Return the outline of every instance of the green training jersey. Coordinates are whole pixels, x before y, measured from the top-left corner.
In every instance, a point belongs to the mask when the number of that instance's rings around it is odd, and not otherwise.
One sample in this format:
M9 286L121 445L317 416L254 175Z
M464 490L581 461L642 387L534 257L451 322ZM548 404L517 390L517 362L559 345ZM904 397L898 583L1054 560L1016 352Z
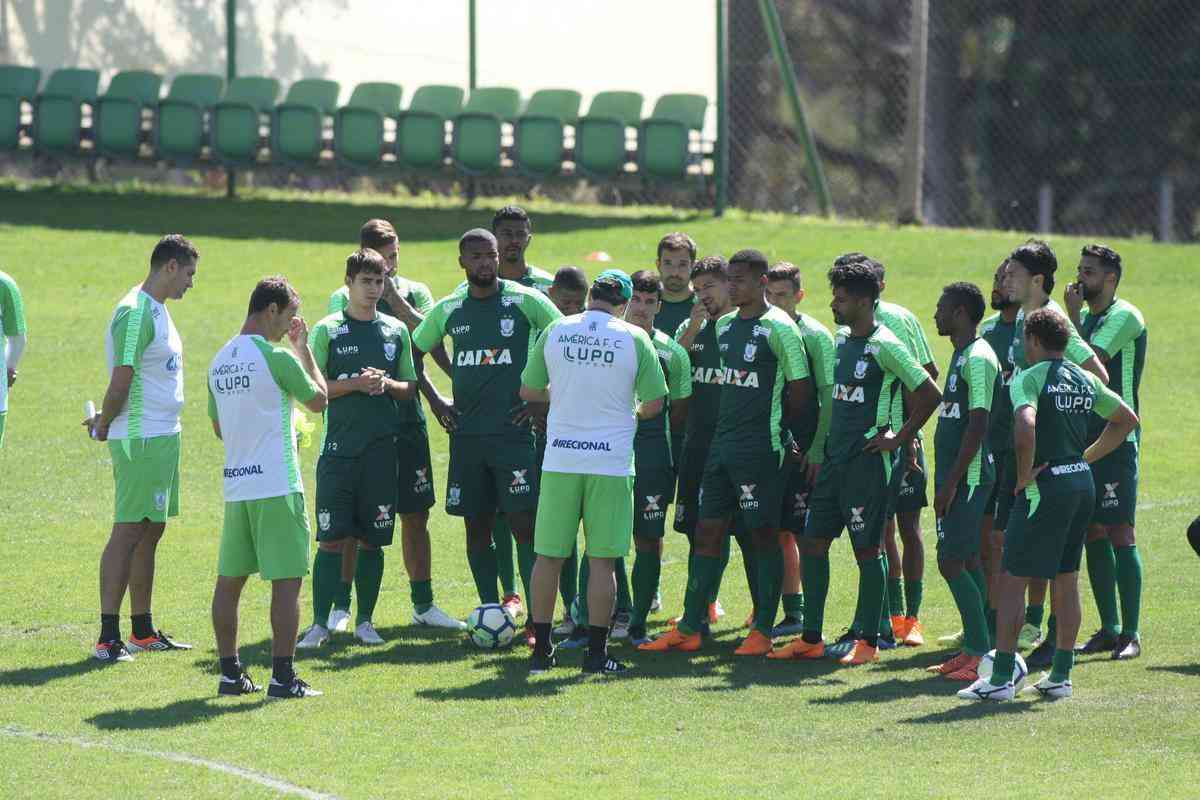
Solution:
M810 377L803 341L796 325L788 314L769 304L761 315L743 319L735 309L716 321L716 336L723 370L720 400L713 445L733 454L758 454L768 449L780 452L792 436L784 426L783 397L786 382Z
M831 409L835 348L834 338L826 326L811 316L801 313L795 319L803 343L816 401L800 417L789 420L789 428L800 450L811 453L810 460L820 464L824 459L824 442L828 432L828 422Z
M532 435L528 426L514 426L510 417L522 403L519 397L520 377L537 334L562 315L544 293L501 278L498 291L484 298L474 298L466 288L456 291L436 304L413 334L414 346L427 353L449 335L452 345L452 388L455 407L458 412L455 436Z
M671 449L671 434L669 420L671 402L690 398L692 393L691 373L688 354L674 339L657 329L652 329L651 338L668 386L667 401L661 414L649 419L638 421L634 441L635 460L638 469L671 468L674 456Z
M1059 313L1067 320L1070 336L1065 353L1066 359L1077 365L1081 365L1094 356L1094 352L1070 323L1069 318L1058 303L1049 298L1043 308L1049 308ZM1021 371L1029 367L1025 357L1023 342L1023 335L1025 312L1022 308L1016 316L1014 336L1010 359L1014 370L1014 376Z
M664 299L659 310L654 319L653 327L669 336L674 337L680 326L687 322L694 306L699 301L694 293L688 299L680 301L668 301Z
M932 351L927 338L916 316L908 309L897 304L877 299L875 306L875 316L877 321L892 331L920 365L933 363Z
M961 448L968 425L971 410L983 409L991 413L995 396L1002 391L1000 362L986 339L976 338L964 348L955 350L947 370L943 399L939 406L934 441L936 469L935 474L935 487L941 487L946 481ZM964 478L969 487L995 483L996 472L986 435L979 449L970 462Z
M1013 449L1013 414L1008 390L1014 371L1013 357L1016 328L1016 322L1006 322L1001 314L997 313L983 321L979 329L979 335L990 345L1001 366L1001 390L997 392L992 404L989 422L988 445L994 455L1006 454Z
M853 337L845 327L840 328L835 338L836 347L830 428L826 446L826 462L846 463L860 454L866 441L893 425L892 406L900 384L912 391L930 379L929 375L904 344L884 325L878 324L869 336Z
M380 369L395 381L416 381L408 328L396 318L377 313L372 321L355 320L342 311L323 318L311 330L309 340L317 366L329 381L357 378L368 366ZM379 439L393 436L402 431L398 409L400 403L389 394L370 395L355 390L330 400L327 407L323 454L341 457L356 457Z
M715 429L720 405L721 387L724 375L716 334L716 324L707 320L701 323L701 328L687 350L691 372L692 394L689 403L683 445L685 449L709 449ZM689 324L685 321L679 325L675 335L677 343Z
M1113 301L1102 313L1092 315L1086 307L1081 314L1081 334L1095 350L1102 351L1108 358L1106 365L1109 376L1108 387L1138 414L1139 410L1139 391L1147 349L1147 331L1142 314L1134 305L1115 297ZM1093 442L1104 429L1104 419L1094 416L1090 420L1089 437ZM1140 424L1129 436L1130 441L1140 441Z
M8 386L7 377L7 337L22 336L27 332L22 296L14 280L7 274L0 270L0 414L7 411Z

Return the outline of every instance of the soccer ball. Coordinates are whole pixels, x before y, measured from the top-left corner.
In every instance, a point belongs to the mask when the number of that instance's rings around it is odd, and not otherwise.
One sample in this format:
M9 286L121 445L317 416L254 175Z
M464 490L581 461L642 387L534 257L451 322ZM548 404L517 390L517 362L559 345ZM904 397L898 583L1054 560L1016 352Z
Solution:
M516 633L516 627L512 618L500 604L488 603L475 608L467 618L468 634L471 641L479 647L485 649L498 649L508 646L512 641Z
M1020 693L1028 675L1028 668L1021 655L1017 653L1015 657L1015 663L1013 675L1013 681L1016 692ZM990 679L993 672L994 660L997 652L994 648L983 657L977 669L978 677L985 680Z

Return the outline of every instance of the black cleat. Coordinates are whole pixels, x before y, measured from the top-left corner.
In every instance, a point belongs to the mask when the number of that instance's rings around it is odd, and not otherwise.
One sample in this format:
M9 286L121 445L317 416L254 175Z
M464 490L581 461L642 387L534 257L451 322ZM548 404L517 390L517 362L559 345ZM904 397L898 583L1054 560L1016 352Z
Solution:
M1139 657L1141 653L1140 639L1123 633L1117 637L1116 644L1112 652L1111 660L1129 660Z
M127 648L124 642L118 638L113 640L98 642L95 647L94 652L94 658L104 663L130 662L134 660L132 655Z
M255 693L261 691L261 687L255 684L247 672L243 670L236 679L230 678L224 675L221 676L218 691L218 695L228 695L232 696Z
M585 658L582 668L582 673L586 675L594 674L605 675L621 675L626 673L630 670L629 666L606 656L600 659Z
M1076 654L1092 654L1110 652L1114 650L1118 642L1117 636L1103 629L1098 630L1082 645L1075 648Z
M193 645L175 640L159 629L148 637L141 639L131 634L128 645L130 652L162 652L174 650L193 650Z
M279 683L273 677L268 685L268 697L280 699L292 699L319 696L323 695L323 692L312 688L297 676L293 676L288 683Z
M847 628L833 643L827 644L825 650L828 657L834 659L839 659L849 653L853 648L855 643L861 636L859 633L851 628Z
M557 666L557 661L555 648L551 648L550 652L545 655L540 655L535 652L531 655L530 661L529 674L534 675L542 674Z
M1054 653L1056 648L1054 641L1046 639L1025 658L1028 669L1047 669L1052 666Z

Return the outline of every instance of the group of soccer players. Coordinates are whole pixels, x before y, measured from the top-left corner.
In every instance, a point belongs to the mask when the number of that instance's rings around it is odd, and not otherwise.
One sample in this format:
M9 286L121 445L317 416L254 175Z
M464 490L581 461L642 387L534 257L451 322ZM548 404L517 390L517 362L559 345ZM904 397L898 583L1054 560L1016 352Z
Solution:
M673 232L658 243L654 270L604 272L608 286L626 287L601 306L650 337L666 391L662 413L639 416L633 436L633 567L613 561L614 603L589 590L589 558L535 548L538 507L561 499L539 491L542 461L563 451L609 450L601 443L544 435L555 393L522 392L522 374L544 330L585 310L589 281L577 266L546 273L525 262L533 227L525 211L509 205L458 242L465 281L438 303L427 286L399 275L396 229L382 219L365 223L324 318L307 330L294 288L282 277L264 278L251 293L246 323L208 368L209 414L225 446L225 517L213 611L225 695L259 690L237 657L237 604L247 575L272 580L273 671L268 694L283 698L319 694L294 674L294 649L318 649L356 616L353 636L365 645L383 642L372 623L397 516L416 624L465 629L434 603L428 515L436 496L423 398L450 439L444 510L465 520L467 559L480 603L500 603L515 618L525 614L515 580L529 599L536 556L563 560L558 588L565 611L554 649L529 620L525 632L538 673L554 665L556 648L588 646L584 671L616 673L627 667L606 656L607 638L628 638L644 652L696 651L723 611L718 596L733 539L738 541L753 608L736 654L782 660L833 657L850 666L875 661L880 649L924 644L920 619L924 558L919 519L929 495L922 427L935 412L933 496L938 566L960 611L959 651L932 671L969 684L960 697L996 700L1013 696L1016 651L1033 647L1028 666L1052 668L1034 688L1048 696L1067 696L1081 614L1076 579L1084 549L1102 626L1079 650L1125 659L1140 655L1141 564L1134 535L1139 440L1138 389L1147 347L1141 312L1116 295L1124 267L1118 254L1103 245L1087 245L1061 307L1051 299L1058 262L1049 245L1032 239L1014 250L995 270L986 321L984 294L973 283L950 283L927 312L954 349L942 384L918 316L883 299L885 266L865 253L846 253L828 269L835 332L798 308L808 295L797 268L751 249L701 258L691 237ZM200 254L183 236L172 235L155 247L147 280L119 303L107 334L110 384L100 411L85 423L94 438L109 441L116 485L116 520L101 562L101 633L94 654L103 661L125 661L132 652L190 648L153 627L150 611L155 547L177 506L183 347L165 305L190 289ZM316 476L313 622L300 634L298 600L312 536L298 465L293 399L326 417ZM675 503L674 528L690 540L684 613L657 639L647 635L647 617L660 606L659 580L668 506ZM860 575L854 619L837 641L824 642L831 543L847 530ZM127 588L134 614L128 646L121 638L117 614ZM451 378L451 396L442 396L426 372L431 360ZM600 597L609 630L587 607ZM1041 628L1047 589L1053 605L1044 637ZM995 649L990 676L979 676L984 655Z

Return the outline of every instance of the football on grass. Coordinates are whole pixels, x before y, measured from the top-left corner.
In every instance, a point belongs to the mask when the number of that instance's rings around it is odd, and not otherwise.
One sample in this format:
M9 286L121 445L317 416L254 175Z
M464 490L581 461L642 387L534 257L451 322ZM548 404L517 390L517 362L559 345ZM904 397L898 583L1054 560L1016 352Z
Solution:
M489 603L476 607L467 618L468 635L472 642L482 649L496 649L507 647L512 641L516 633L516 627L512 618L500 604Z

